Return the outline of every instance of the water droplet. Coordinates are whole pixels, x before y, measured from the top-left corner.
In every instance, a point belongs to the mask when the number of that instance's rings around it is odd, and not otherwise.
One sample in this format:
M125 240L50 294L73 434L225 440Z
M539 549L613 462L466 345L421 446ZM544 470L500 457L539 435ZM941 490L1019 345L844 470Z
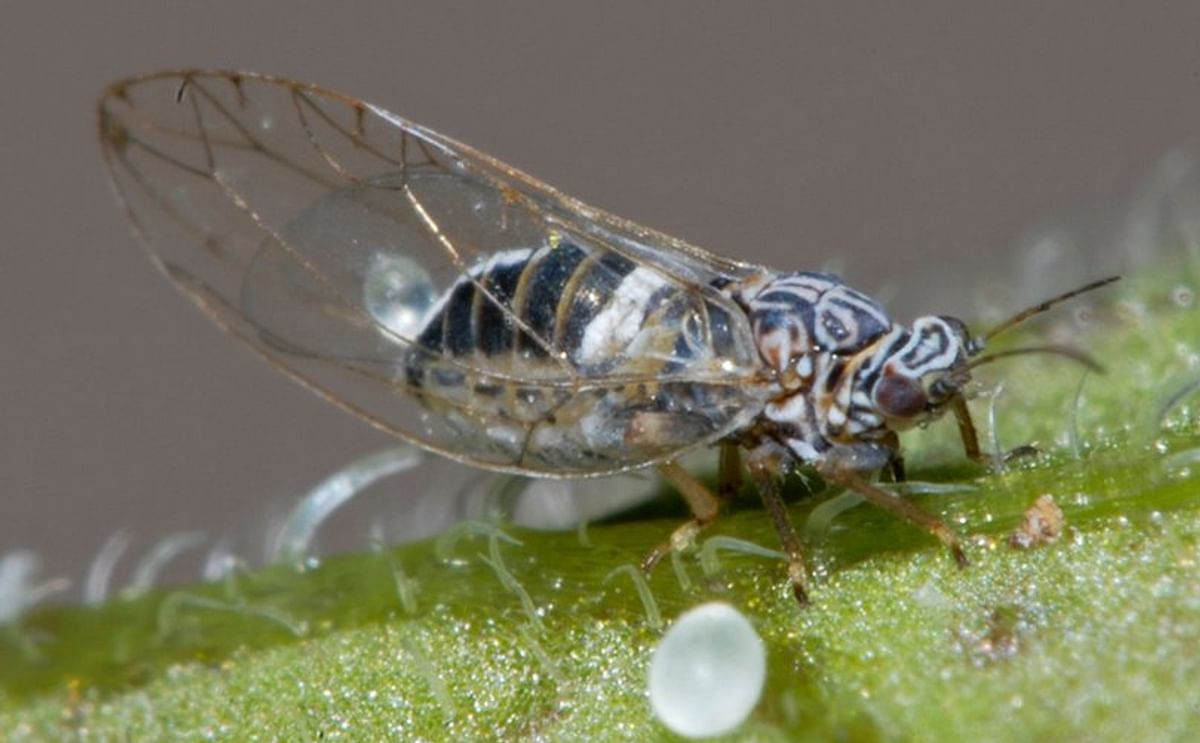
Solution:
M364 304L375 320L400 339L414 339L421 329L425 315L436 300L438 292L427 272L412 260L400 254L379 252L371 256L363 287Z

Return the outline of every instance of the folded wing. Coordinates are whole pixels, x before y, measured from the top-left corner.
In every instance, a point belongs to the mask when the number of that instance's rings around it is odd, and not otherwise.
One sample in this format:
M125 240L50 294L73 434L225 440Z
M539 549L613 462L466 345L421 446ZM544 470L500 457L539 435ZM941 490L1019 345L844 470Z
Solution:
M761 269L718 256L584 205L485 155L361 101L305 84L257 75L192 71L154 75L115 84L100 102L100 136L106 161L128 214L160 267L209 316L291 376L385 430L442 453L487 468L553 476L597 475L643 466L717 440L749 421L763 406L757 356L744 315L716 287Z

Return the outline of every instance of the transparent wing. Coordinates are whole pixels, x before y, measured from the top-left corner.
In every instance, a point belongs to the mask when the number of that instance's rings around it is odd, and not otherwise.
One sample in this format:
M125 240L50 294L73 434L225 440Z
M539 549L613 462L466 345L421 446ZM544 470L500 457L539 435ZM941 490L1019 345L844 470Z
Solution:
M749 421L763 405L756 352L744 316L713 286L752 275L759 267L728 260L584 205L483 154L364 102L310 85L253 74L189 71L161 73L113 84L98 106L101 146L120 198L157 264L203 311L286 373L379 427L441 453L485 468L553 476L599 475L644 466L716 440Z

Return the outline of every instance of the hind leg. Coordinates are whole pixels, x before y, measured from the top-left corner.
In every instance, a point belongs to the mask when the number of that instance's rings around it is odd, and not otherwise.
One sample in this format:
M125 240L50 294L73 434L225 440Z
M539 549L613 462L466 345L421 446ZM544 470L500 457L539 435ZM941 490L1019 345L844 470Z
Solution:
M718 515L721 501L705 485L689 472L675 462L668 462L657 466L658 471L680 494L688 504L693 516L673 532L669 540L657 546L643 559L641 567L644 573L650 573L661 559L672 551L682 551L693 545L696 537L702 529L712 523Z

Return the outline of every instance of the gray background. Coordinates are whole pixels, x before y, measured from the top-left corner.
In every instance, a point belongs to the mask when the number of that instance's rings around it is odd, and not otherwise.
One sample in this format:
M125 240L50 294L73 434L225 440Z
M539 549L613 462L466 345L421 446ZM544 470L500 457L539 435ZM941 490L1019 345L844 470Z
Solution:
M93 99L110 78L164 67L233 66L311 80L364 97L491 152L587 201L724 253L788 268L838 267L860 287L889 295L901 311L972 312L970 289L986 278L1012 276L1013 248L1034 227L1080 205L1095 212L1121 203L1161 154L1200 133L1200 13L1196 4L1074 2L1015 4L912 3L803 5L676 3L413 5L405 3L172 3L148 1L119 3L0 3L0 437L0 552L23 546L43 552L51 572L81 576L89 558L114 529L132 527L138 552L169 531L200 528L216 534L258 524L266 510L347 461L387 443L385 437L284 380L220 333L176 296L139 252L109 193L93 134ZM342 529L357 536L362 522L344 519ZM1099 270L1089 259L1077 273L1092 276Z

